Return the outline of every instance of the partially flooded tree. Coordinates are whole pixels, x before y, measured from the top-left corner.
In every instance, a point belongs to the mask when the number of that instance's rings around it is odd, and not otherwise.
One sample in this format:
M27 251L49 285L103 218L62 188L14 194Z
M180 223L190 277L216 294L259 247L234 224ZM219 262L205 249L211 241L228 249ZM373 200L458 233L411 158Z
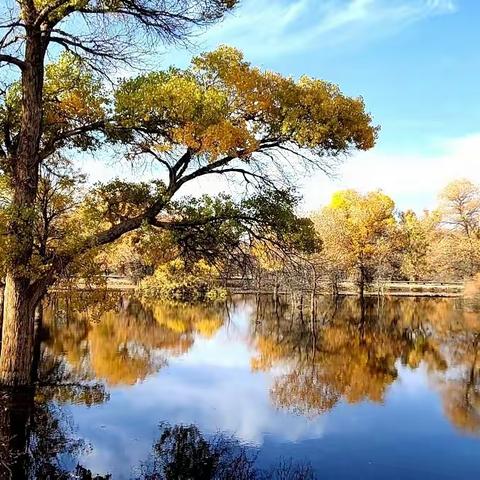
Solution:
M181 40L195 26L207 25L217 20L236 3L232 0L122 0L111 2L99 0L18 0L7 3L0 28L0 61L4 71L0 113L0 168L11 194L6 213L5 282L3 334L0 362L0 382L7 385L29 384L33 347L33 312L46 291L59 277L80 264L84 256L144 226L163 229L177 228L184 218L182 211L175 208L173 198L184 185L206 175L223 176L236 175L247 183L282 189L283 156L312 167L324 167L326 156L373 147L376 131L361 99L346 98L334 85L308 78L297 81L251 67L237 50L224 47L196 58L189 69L149 73L121 83L110 95L101 81L119 61L135 62L131 46L138 52L146 44L144 39ZM92 152L108 144L118 144L131 161L150 159L164 170L157 181L147 185L118 181L95 188L80 208L69 212L61 238L47 244L43 256L36 251L35 240L38 221L42 169L54 156L79 151ZM57 59L47 65L47 53ZM59 48L68 51L58 56Z

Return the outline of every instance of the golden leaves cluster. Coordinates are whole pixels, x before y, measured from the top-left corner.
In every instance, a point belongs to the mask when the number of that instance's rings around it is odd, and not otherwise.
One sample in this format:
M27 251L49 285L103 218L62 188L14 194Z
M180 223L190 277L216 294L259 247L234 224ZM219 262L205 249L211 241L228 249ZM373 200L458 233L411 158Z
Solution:
M365 109L362 99L354 99L344 96L337 87L326 82L305 77L297 81L278 74L254 67L244 60L242 53L234 48L223 46L214 51L195 57L187 70L172 69L166 72L152 73L124 82L116 94L116 110L126 126L155 130L162 148L174 150L180 145L191 149L199 155L204 154L213 160L221 156L247 157L260 148L262 142L293 143L299 147L313 150L318 153L328 152L334 154L347 151L351 148L367 149L373 147L377 131Z

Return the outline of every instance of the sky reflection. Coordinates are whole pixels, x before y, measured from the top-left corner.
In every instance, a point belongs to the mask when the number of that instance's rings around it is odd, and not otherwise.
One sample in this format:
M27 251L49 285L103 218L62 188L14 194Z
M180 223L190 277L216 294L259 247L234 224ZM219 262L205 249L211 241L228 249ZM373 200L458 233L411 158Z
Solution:
M315 332L310 331L310 322L299 323L285 305L275 312L270 305L255 305L254 299L237 302L216 329L197 326L206 316L176 324L145 313L140 321L157 331L160 324L176 331L177 341L183 344L187 337L189 347L180 351L175 348L164 349L165 342L152 342L151 358L162 355L166 361L152 373L140 373L136 382L123 384L117 376L114 385L103 379L110 397L108 401L87 408L83 405L66 405L76 427L76 435L91 447L79 456L80 463L97 474L113 473L113 478L130 478L149 455L163 421L173 425L195 425L206 436L222 432L259 451L258 463L268 466L282 457L309 462L322 478L473 478L480 469L480 442L475 421L480 405L476 400L479 387L477 357L472 357L470 337L476 339L478 315L460 308L452 301L394 301L387 303L381 316L376 305L366 311L361 319L356 305L349 300L342 304L336 318L319 320ZM82 361L74 368L90 381L95 380L93 353L88 346L94 337L87 333ZM119 315L132 327L132 313ZM148 334L135 336L145 346ZM319 402L317 396L327 394L327 401ZM457 403L459 396L468 400L466 405Z

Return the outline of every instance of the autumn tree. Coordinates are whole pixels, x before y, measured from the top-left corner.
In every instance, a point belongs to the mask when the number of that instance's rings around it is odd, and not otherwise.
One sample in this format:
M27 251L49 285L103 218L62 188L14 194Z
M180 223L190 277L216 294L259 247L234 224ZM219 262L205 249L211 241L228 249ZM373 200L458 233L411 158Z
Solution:
M441 208L444 223L445 223L462 232L468 237L480 237L480 188L467 179L453 181L444 188L440 194Z
M401 274L410 280L415 281L429 277L436 273L436 266L432 264L432 250L433 244L438 240L438 227L440 218L437 212L424 212L423 216L418 216L413 210L408 210L400 214L399 227L402 256L400 271Z
M463 179L452 182L443 189L439 196L440 202L439 208L443 229L443 234L435 246L435 254L438 259L438 263L444 267L450 277L459 278L471 277L480 271L480 188L469 180Z
M320 212L313 217L323 243L323 252L328 262L347 277L353 275L362 295L367 284L373 280L376 274L380 274L391 260L395 247L393 239L396 226L396 221L394 215L394 203L392 199L380 191L370 193L363 195L353 190L345 190L334 194L330 203Z
M4 316L0 370L0 382L7 385L29 384L33 345L33 311L49 287L90 252L146 225L162 229L176 228L185 217L172 200L185 185L204 175L238 175L251 185L257 183L279 190L278 174L288 162L282 162L279 152L290 155L290 160L313 168L323 165L326 157L373 146L376 134L362 100L345 97L335 85L305 77L298 81L252 67L237 50L225 47L194 59L189 69L147 73L107 89L103 82L118 62L136 63L132 48L139 52L148 39L177 40L185 38L192 26L206 25L219 19L235 2L231 0L123 0L112 2L97 0L20 0L8 2L1 25L0 61L4 71L0 118L0 166L11 193L6 222L8 238L6 251ZM149 184L139 184L117 180L111 184L99 186L89 193L90 203L69 214L70 233L61 241L52 242L43 256L34 247L41 167L57 155L71 155L76 151L94 152L107 144L117 144L131 161L150 159L164 170L157 181ZM57 60L47 65L47 53ZM58 57L59 48L68 51Z
M62 148L90 148L95 143L93 131L105 131L107 118L102 95L98 94L98 82L92 81L92 76L80 67L82 58L97 72L108 74L107 65L117 61L127 61L132 58L132 46L140 46L139 32L143 32L151 39L160 38L167 41L184 38L193 25L205 25L219 19L235 1L212 0L204 1L134 0L111 2L100 0L10 0L2 3L0 27L1 106L0 165L12 192L9 217L6 222L9 235L8 262L5 279L4 323L0 364L0 381L10 385L28 383L33 344L33 312L47 285L53 281L53 270L63 269L68 261L56 257L57 267L41 274L32 271L34 224L33 220L39 186L40 165ZM70 58L77 58L78 69L68 60L50 67L46 65L47 54L54 54L60 48L72 52Z

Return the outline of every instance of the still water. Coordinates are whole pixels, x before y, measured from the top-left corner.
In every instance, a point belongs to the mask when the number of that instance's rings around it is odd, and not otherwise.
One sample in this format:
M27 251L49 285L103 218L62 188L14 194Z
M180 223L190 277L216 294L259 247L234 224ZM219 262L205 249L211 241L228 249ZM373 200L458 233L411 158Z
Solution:
M0 478L164 479L253 478L298 479L480 479L480 314L477 306L453 299L370 299L363 306L354 298L318 299L314 317L309 310L302 313L285 302L276 305L270 297L237 297L225 304L212 307L175 306L158 303L144 303L118 294L50 298L44 312L38 379L36 390L3 396L0 417Z

